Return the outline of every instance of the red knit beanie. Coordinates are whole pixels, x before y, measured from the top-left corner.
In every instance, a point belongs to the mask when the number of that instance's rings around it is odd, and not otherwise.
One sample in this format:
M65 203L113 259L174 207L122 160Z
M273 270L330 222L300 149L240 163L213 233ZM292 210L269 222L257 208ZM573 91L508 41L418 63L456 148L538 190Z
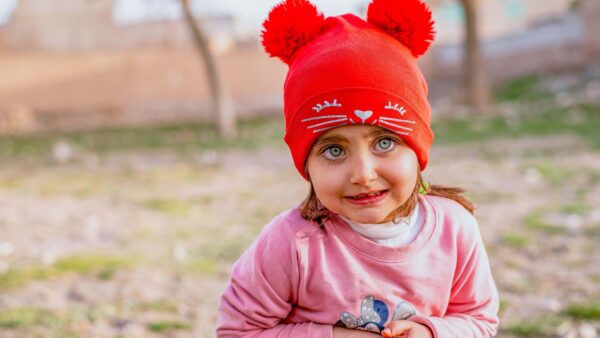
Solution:
M304 178L309 179L305 170L305 163L315 140L327 130L344 125L376 125L397 133L416 153L422 169L426 168L429 150L434 138L430 125L430 106L427 99L427 84L416 62L418 57L426 52L434 37L433 23L429 8L419 0L375 0L369 5L367 22L352 14L326 18L307 0L287 0L273 8L263 26L263 44L268 54L279 58L290 66L284 87L285 140L289 147L296 167Z

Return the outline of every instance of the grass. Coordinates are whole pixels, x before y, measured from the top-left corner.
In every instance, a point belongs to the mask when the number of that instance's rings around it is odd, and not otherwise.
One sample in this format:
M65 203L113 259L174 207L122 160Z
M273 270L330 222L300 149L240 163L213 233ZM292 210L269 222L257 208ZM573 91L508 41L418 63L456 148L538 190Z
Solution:
M9 270L9 271L0 274L0 292L14 288L23 286L34 280L42 280L59 276L70 273L75 273L83 275L92 275L101 280L110 280L119 269L131 266L135 260L133 258L106 256L91 254L85 255L78 255L64 258L49 266L37 265Z
M159 333L162 333L174 330L188 330L192 329L192 325L188 323L180 321L155 321L157 322L152 322L147 325L147 328L151 331Z
M501 327L501 332L520 337L554 337L554 333L558 327L563 321L563 319L555 316L545 316L521 321L506 325Z
M143 302L138 304L134 306L134 310L141 312L154 312L175 313L177 310L177 303L173 301L167 300L155 300L157 301Z
M565 205L561 207L561 212L568 214L583 215L584 215L592 211L593 209L589 204L582 202L580 203L573 203Z
M600 114L596 114L600 109L600 104L580 104L571 108L559 108L555 107L538 112L528 112L519 116L517 122L512 121L513 118L501 116L455 118L435 121L432 127L436 134L436 144L456 144L482 141L500 138L531 136L541 136L561 134L571 134L581 138L587 142L595 149L600 149L600 133L597 132L600 127ZM569 113L573 109L579 110L582 118L574 122Z
M0 328L14 329L23 327L38 326L50 326L59 321L58 317L50 311L37 308L29 308L25 307L23 308L19 308L0 310Z
M1 274L0 275L0 292L17 287L25 285L29 282L33 280L39 280L46 279L53 276L57 275L56 271L50 267L42 266L32 266L23 268L15 269L11 269Z
M108 129L71 133L56 133L43 135L0 137L0 158L29 156L34 157L49 157L54 143L61 140L65 141L80 151L100 154L115 151L154 149L177 149L178 151L194 153L200 150L226 150L231 149L248 150L267 145L283 145L282 139L284 127L282 117L244 120L239 123L239 134L237 138L227 141L220 139L212 126L207 124L190 124L160 127ZM451 144L482 141L500 138L562 134L573 134L589 142L591 146L600 149L600 114L600 104L579 104L572 107L553 107L519 114L515 117L496 116L483 116L438 120L433 123L437 144ZM505 93L500 95L501 99L526 99L513 94ZM572 118L575 111L578 118ZM526 80L522 86L528 87Z
M503 241L507 244L511 246L519 248L524 247L530 242L530 238L527 235L519 233L507 233L502 236Z
M197 258L199 259L193 259L189 262L185 264L185 271L193 274L208 275L215 275L218 269L218 263L214 260L207 259L203 259Z
M256 118L258 119L242 120L239 125L239 135L235 140L225 141L220 138L212 125L199 123L195 124L187 124L158 127L136 128L115 128L67 133L50 133L41 135L25 136L5 136L0 138L0 158L7 157L13 157L47 155L51 153L53 144L59 141L65 141L80 151L99 153L115 151L166 148L176 148L182 151L196 151L200 149L252 149L281 140L283 136L283 119Z
M552 97L552 93L543 87L541 81L541 77L536 75L528 75L513 79L506 83L503 87L496 91L495 96L496 100L501 102L506 101L524 101L522 100L531 101L545 99Z
M150 199L142 201L141 205L146 208L155 211L173 215L187 215L192 207L190 204L183 201L171 199L157 199Z
M545 181L555 186L560 185L569 181L574 176L574 172L558 166L554 164L546 162L541 162L534 165L534 168L540 175Z
M96 255L83 255L81 256L72 256L60 260L54 264L53 269L57 271L58 274L71 273L76 273L86 275L94 274L101 279L105 279L110 273L112 276L117 269L128 267L132 265L135 260L131 258Z
M575 304L570 305L566 311L566 314L572 318L582 320L600 320L600 302L596 301L596 302L583 303Z
M549 223L544 220L543 213L542 211L535 211L525 217L524 222L525 227L531 230L538 231L542 231L551 234L563 234L566 230L561 226Z

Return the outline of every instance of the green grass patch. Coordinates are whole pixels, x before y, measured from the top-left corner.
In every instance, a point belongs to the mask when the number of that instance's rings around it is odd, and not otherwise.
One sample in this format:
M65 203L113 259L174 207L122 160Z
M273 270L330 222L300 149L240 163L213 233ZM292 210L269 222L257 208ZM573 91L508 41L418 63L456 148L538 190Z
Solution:
M147 328L151 331L161 333L170 331L175 330L188 330L192 329L192 325L186 322L180 321L155 321L157 322L152 322L147 325Z
M502 236L502 240L507 244L511 246L519 248L524 247L528 244L529 244L530 240L529 236L519 233L507 233Z
M21 182L18 180L14 178L9 178L1 180L0 181L0 189L12 189L20 187Z
M134 308L135 311L144 312L158 312L173 313L177 311L177 305L175 302L167 300L157 300L155 301L143 302L135 305Z
M9 271L0 274L0 292L27 285L30 281L41 280L56 277L69 273L75 273L85 275L95 275L98 279L105 280L111 279L119 269L132 266L135 260L132 258L96 255L87 254L89 255L73 256L64 258L49 266L37 265L26 267L10 269Z
M46 155L51 154L53 144L61 140L66 141L80 151L99 153L130 150L170 148L175 148L184 152L189 151L194 152L200 149L255 149L263 145L280 142L283 136L284 124L282 118L258 118L239 121L238 126L238 137L232 140L225 141L220 138L214 126L204 123L186 124L158 127L136 128L108 128L91 131L66 133L53 133L29 136L8 136L0 137L0 158L9 157Z
M10 289L20 287L25 285L33 280L41 280L58 275L58 274L52 267L40 266L32 266L24 268L12 269L0 274L0 292Z
M215 260L207 259L203 259L197 258L199 259L193 259L186 263L185 264L185 271L190 273L204 275L213 275L217 272L218 268L218 264Z
M561 207L561 212L568 214L584 215L592 211L592 207L589 204L585 203L571 203L573 204L568 204Z
M519 337L534 337L538 338L553 337L556 330L563 321L562 318L554 316L548 316L544 317L536 318L521 321L502 326L501 327L501 332Z
M559 185L569 181L575 174L571 171L566 169L547 162L542 162L534 165L535 170L541 175L543 179L553 185Z
M562 134L570 134L579 137L596 149L600 149L600 114L596 113L600 110L600 104L580 104L574 107L566 108L555 107L542 111L523 112L514 117L494 116L470 116L466 118L453 118L434 121L432 128L436 134L436 144L457 144L473 142L478 142L500 138L517 138L527 136L542 136ZM569 112L573 110L578 111L578 118L574 120Z
M600 320L600 302L590 302L588 303L584 303L574 304L570 305L566 311L566 314L572 318L576 319L585 320Z
M511 80L495 92L495 98L499 101L532 101L551 98L552 94L550 91L542 86L541 77L536 75L528 75L520 77Z
M499 305L499 314L500 314L504 313L509 305L509 302L507 300L501 299L500 298Z
M142 201L141 204L145 208L164 213L174 215L187 215L191 209L192 206L188 203L184 201L177 200L171 199L166 199L155 198Z
M102 279L112 275L117 269L124 268L131 266L134 262L134 260L130 258L112 256L92 255L83 255L81 256L73 256L62 259L56 262L53 267L59 273L77 273L87 275L93 274Z
M0 327L3 328L12 329L35 326L50 326L58 322L59 320L58 316L47 310L36 308L16 308L14 309L10 309L0 310Z
M512 193L508 193L495 191L469 191L464 194L471 199L478 202L492 203L512 201L516 200L516 194Z
M544 219L542 211L537 211L526 216L524 220L524 224L526 228L536 231L540 231L551 234L563 234L566 230L562 227L558 225L549 223Z
M0 137L0 158L27 156L43 157L51 155L53 143L63 140L82 152L103 153L133 150L156 149L175 149L180 152L196 154L200 150L252 150L267 145L283 145L284 122L281 117L244 120L239 123L239 134L236 139L225 141L218 136L213 126L206 124L188 124L160 127L138 128L119 128L71 133L58 133L28 136L8 136ZM589 142L594 147L600 150L600 113L600 104L579 104L572 107L553 107L542 110L518 112L513 116L470 116L466 118L451 118L435 121L433 125L437 144L451 144L483 141L498 138L563 134L573 134ZM504 100L530 100L538 94L523 97L507 92L499 96ZM535 81L527 80L519 85L529 89Z

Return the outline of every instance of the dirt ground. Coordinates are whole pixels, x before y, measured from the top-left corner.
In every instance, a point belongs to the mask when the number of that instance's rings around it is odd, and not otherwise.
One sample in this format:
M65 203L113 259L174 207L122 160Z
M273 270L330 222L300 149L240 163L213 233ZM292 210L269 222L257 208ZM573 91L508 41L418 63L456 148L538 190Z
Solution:
M308 187L295 171L285 147L270 146L249 152L235 151L182 154L173 150L123 152L102 154L76 152L67 158L3 160L0 172L0 337L214 337L216 301L226 284L230 265L251 242L264 224L278 213L299 203ZM575 136L552 136L509 139L434 147L425 178L432 182L465 187L478 208L476 213L487 248L502 301L500 337L596 337L600 324L598 300L600 296L600 208L600 153Z

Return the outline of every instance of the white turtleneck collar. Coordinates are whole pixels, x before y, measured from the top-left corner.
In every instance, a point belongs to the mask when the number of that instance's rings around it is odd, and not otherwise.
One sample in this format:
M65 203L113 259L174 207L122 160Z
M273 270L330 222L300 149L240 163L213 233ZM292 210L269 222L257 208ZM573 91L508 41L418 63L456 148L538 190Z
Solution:
M356 222L344 216L339 215L343 220L347 222L354 231L366 238L373 241L387 246L398 247L406 245L412 242L417 236L423 225L423 218L420 214L419 210L420 208L418 203L410 214L410 215L401 219L395 223L391 221L389 222L377 224L364 224Z

